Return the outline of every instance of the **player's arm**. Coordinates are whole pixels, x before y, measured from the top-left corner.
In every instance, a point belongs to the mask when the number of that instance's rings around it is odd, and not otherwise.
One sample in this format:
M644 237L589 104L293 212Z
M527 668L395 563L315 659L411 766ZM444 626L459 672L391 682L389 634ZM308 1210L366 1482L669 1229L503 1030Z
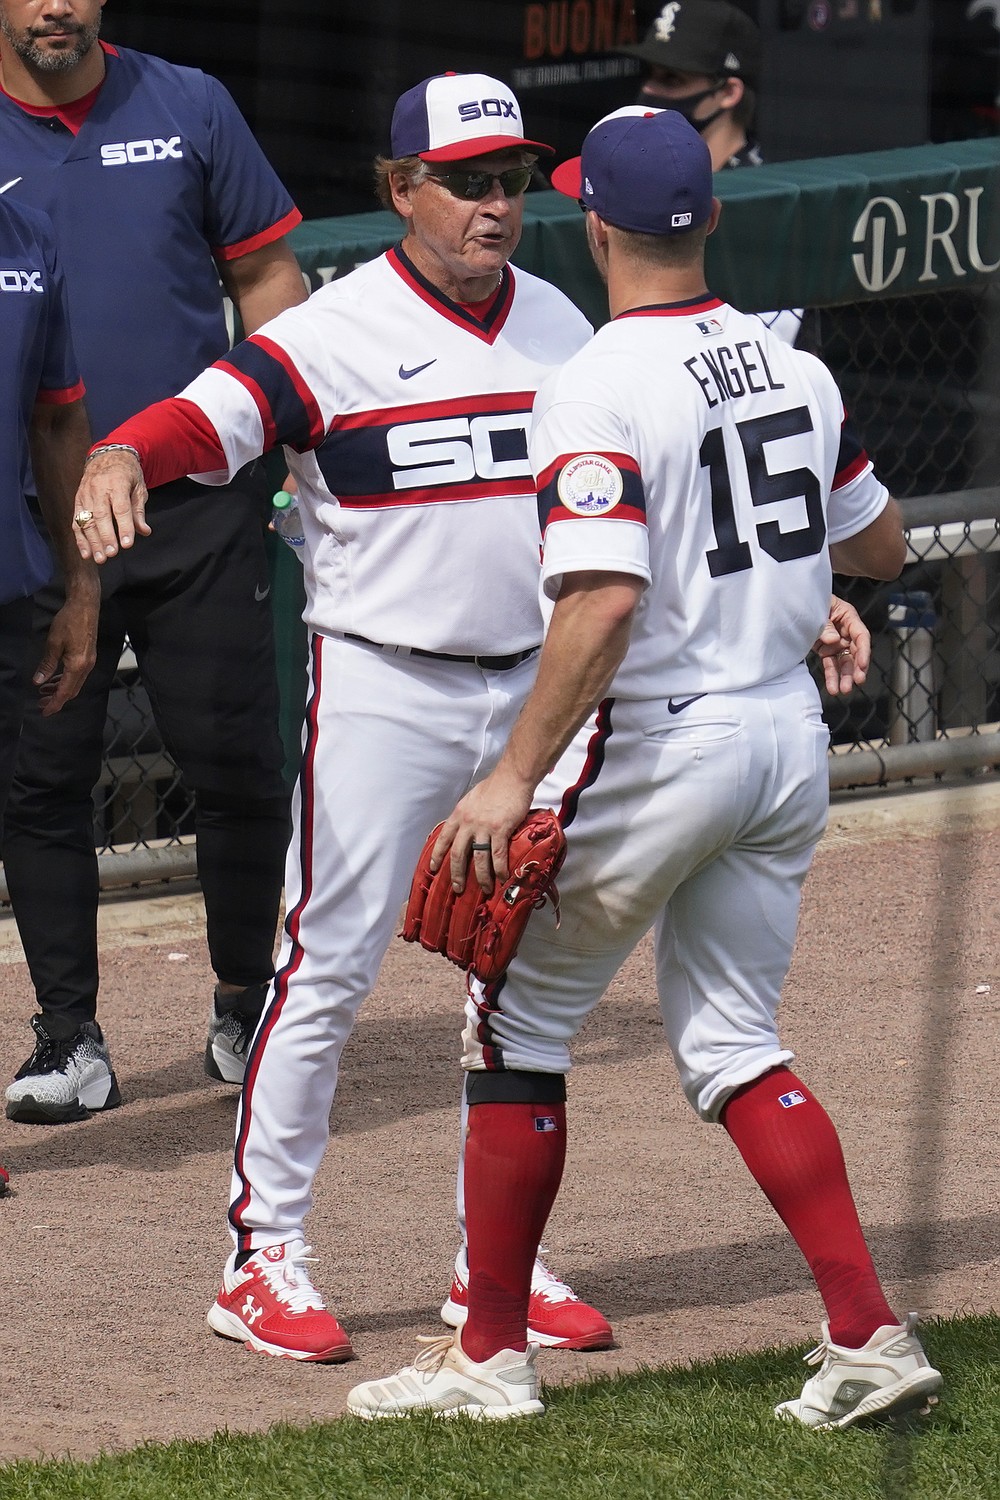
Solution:
M220 275L227 292L236 307L246 334L251 334L277 314L308 299L300 268L287 241L283 238L248 254L219 264ZM293 476L286 474L282 487L295 493L296 485Z
M39 503L64 582L65 602L52 621L44 651L32 679L43 695L42 715L51 716L78 693L96 660L96 640L100 601L100 584L94 564L80 556L73 538L74 497L90 440L90 430L83 399L66 402L37 401L29 425L30 454Z
M475 855L475 875L485 890L492 889L494 870L501 879L507 875L508 837L530 809L535 788L606 693L627 651L635 610L645 587L644 580L631 574L580 572L567 574L556 601L539 662L537 678L495 770L462 799L444 825L431 864L439 868L450 846L453 883L457 890L464 889L466 868L473 843L491 843L491 858Z
M852 604L836 595L831 595L829 617L812 649L821 660L826 690L832 696L849 693L866 680L871 658L871 633Z
M238 312L245 334L249 335L281 312L306 300L307 295L300 269L286 238L282 237L234 259L218 261L220 275L224 285Z
M850 538L830 544L829 552L833 569L838 574L890 581L899 576L905 561L906 546L899 506L892 497L874 521Z
M144 513L147 490L189 474L207 485L222 485L244 465L287 442L301 452L319 445L326 433L332 397L321 404L309 382L316 379L309 361L310 323L295 308L273 322L267 336L247 338L191 382L179 396L154 404L127 420L96 445L87 463L77 501L78 508L92 513L90 522L75 535L81 554L100 563L133 545L136 533L150 534Z

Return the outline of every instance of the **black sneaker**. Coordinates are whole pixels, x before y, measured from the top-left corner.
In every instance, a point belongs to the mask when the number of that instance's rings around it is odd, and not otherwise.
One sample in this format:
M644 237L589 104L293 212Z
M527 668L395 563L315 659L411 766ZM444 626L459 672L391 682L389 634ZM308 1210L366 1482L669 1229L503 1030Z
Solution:
M247 988L239 994L220 996L218 985L214 993L205 1056L205 1072L210 1078L241 1086L244 1078L247 1053L262 1012L270 981Z
M6 1116L11 1120L27 1123L62 1123L88 1119L91 1112L117 1107L122 1102L107 1046L97 1022L85 1022L70 1036L61 1040L51 1037L46 1029L43 1016L30 1018L37 1038L34 1052L16 1073L15 1080L6 1090Z

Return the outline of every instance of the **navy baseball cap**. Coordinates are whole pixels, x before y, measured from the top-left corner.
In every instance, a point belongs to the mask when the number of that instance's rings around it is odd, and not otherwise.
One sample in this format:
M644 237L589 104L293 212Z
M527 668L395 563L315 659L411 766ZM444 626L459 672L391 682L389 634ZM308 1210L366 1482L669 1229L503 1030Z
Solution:
M552 174L552 186L600 215L607 223L624 230L655 235L681 234L708 221L712 210L712 169L709 149L697 130L677 111L634 105L621 108L599 121L587 134L580 156L559 165Z
M400 96L395 106L391 128L391 157L417 156L428 162L449 162L520 147L551 154L554 148L525 138L519 105L509 86L485 74L444 74L427 79Z

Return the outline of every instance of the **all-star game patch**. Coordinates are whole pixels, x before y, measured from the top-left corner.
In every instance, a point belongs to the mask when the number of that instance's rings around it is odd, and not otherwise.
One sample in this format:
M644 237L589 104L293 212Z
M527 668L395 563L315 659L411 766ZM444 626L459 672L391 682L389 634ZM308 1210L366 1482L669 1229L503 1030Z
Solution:
M621 501L624 490L623 477L618 467L603 455L587 454L575 458L562 469L557 484L557 492L562 505L566 510L581 516L603 515L612 510Z

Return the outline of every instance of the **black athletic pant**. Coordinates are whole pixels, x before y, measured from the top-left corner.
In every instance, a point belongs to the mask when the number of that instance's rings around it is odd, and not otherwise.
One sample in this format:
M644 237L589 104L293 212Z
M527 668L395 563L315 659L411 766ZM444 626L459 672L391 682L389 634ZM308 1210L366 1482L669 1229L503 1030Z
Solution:
M14 769L27 697L33 659L31 644L32 601L29 596L0 605L0 815L7 796Z
M243 987L267 980L273 973L272 957L289 826L289 796L283 773L284 754L278 730L278 696L264 534L269 488L261 466L252 466L224 489L209 489L185 479L152 492L147 514L153 532L101 567L102 595L97 662L80 695L50 719L42 719L30 699L4 822L3 858L10 897L38 1001L51 1035L64 1036L95 1017L99 982L97 943L98 868L94 840L92 793L101 773L108 698L127 633L161 738L194 794L198 871L204 896L211 963L219 980ZM62 593L50 587L35 597L36 660Z

